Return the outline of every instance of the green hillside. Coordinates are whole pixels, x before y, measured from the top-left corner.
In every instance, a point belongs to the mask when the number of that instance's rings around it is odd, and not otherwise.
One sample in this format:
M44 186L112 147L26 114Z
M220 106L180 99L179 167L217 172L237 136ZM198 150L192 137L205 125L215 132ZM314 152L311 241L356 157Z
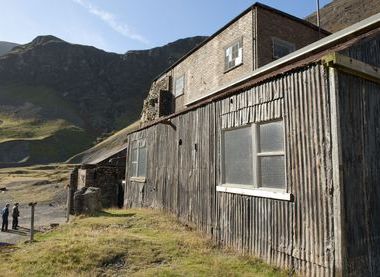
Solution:
M10 85L0 87L0 149L3 154L0 157L0 163L10 164L15 163L22 163L26 164L41 163L55 161L62 161L86 148L90 147L95 137L90 130L85 130L83 120L77 115L75 110L68 102L63 99L52 89L40 86Z
M39 36L29 43L15 47L9 52L0 56L0 167L41 163L62 162L92 146L101 137L108 133L120 130L139 119L143 102L151 83L152 79L204 39L204 37L197 37L179 40L164 46L140 51L130 51L125 54L108 53L90 46L71 44L53 36Z

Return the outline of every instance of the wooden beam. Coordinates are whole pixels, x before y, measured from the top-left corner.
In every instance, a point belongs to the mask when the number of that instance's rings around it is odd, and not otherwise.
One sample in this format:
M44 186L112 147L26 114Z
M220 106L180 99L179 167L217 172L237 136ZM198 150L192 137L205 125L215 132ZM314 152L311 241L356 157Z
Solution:
M245 188L233 186L223 185L221 185L216 187L216 191L219 192L233 193L236 194L252 196L266 198L281 200L289 201L293 201L293 196L292 194L280 191L273 191L260 189L252 188Z
M349 74L368 80L378 83L380 83L380 68L349 57L338 53L334 52L322 58L323 63L327 66L332 67Z

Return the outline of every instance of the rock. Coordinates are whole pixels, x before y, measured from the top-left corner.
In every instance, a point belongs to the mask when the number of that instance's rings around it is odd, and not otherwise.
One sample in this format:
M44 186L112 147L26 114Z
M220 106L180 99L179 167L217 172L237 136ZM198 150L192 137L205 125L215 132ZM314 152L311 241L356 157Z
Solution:
M84 187L74 193L74 212L76 215L83 214L93 214L98 211L102 210L101 201L101 191L99 188L91 187Z

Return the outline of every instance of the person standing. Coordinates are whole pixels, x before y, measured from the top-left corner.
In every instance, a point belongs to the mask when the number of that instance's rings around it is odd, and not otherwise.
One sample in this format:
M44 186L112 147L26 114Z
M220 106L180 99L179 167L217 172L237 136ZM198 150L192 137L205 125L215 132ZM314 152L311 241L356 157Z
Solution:
M8 224L9 210L9 206L11 205L7 204L6 205L4 209L3 207L2 214L2 226L1 231L4 232L8 231Z
M18 218L20 214L19 211L18 207L19 203L15 203L12 209L12 229L17 230L18 224Z

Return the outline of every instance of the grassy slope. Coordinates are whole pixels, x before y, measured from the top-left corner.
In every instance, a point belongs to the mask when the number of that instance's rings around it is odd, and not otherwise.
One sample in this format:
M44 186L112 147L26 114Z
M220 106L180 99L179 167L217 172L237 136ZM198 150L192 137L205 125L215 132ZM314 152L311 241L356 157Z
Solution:
M86 163L109 156L109 153L115 153L115 151L120 151L126 147L127 139L127 135L131 132L139 128L140 124L140 121L136 121L125 128L121 130L110 136L103 141L88 149L70 158L67 162L74 163Z
M111 210L101 213L98 217L75 219L72 224L61 226L58 230L36 236L38 242L31 245L19 245L14 248L3 248L0 252L0 272L5 276L93 276L97 275L108 276L287 276L286 272L273 268L253 258L239 256L231 251L218 249L207 239L197 232L190 230L188 226L181 225L173 218L153 210Z
M32 119L25 119L12 117L9 115L4 114L0 114L0 121L2 122L0 126L1 131L0 134L0 143L8 141L17 140L40 140L48 137L52 135L56 132L62 129L67 128L70 126L67 122L61 119L45 121L43 121Z
M7 86L0 86L0 101L1 105L20 107L22 116L15 117L13 112L4 113L0 113L0 143L12 141L28 141L30 145L30 158L27 162L38 163L43 163L55 161L63 161L75 154L82 151L90 146L94 140L94 136L84 129L77 126L77 124L82 124L81 120L76 111L68 102L58 96L56 92L48 88L28 86L11 85ZM31 103L33 108L22 108L25 103Z

